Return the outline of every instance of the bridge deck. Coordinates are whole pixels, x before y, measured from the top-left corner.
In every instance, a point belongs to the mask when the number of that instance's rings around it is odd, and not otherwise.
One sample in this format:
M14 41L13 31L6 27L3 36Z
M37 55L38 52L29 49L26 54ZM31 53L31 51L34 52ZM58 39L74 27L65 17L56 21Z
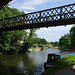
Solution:
M39 28L44 27L48 27L55 26L64 25L75 24L75 3L73 4L67 5L59 7L54 8L41 11L31 13L23 15L21 15L13 17L0 20L0 30L3 31L15 30L28 29Z

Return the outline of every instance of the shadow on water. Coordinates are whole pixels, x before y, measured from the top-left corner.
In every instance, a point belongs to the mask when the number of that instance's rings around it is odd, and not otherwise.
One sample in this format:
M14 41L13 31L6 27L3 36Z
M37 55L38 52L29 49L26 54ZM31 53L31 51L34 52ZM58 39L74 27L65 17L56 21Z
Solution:
M43 69L43 65L44 63L47 59L47 54L49 53L60 52L60 50L51 49L47 49L49 50L34 53L28 54L24 55L26 54L14 55L10 55L0 56L0 75L37 75L41 74L44 70Z
M38 74L34 74L38 71L37 68L33 63L32 59L31 58L30 60L28 55L8 55L6 56L1 56L0 59L0 75L36 75Z

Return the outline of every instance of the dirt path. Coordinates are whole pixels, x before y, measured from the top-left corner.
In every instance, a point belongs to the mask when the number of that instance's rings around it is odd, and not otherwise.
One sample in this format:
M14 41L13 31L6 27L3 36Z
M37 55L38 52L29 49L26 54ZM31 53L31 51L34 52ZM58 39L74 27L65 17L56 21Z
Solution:
M56 72L51 75L75 75L75 65L72 65L66 68Z

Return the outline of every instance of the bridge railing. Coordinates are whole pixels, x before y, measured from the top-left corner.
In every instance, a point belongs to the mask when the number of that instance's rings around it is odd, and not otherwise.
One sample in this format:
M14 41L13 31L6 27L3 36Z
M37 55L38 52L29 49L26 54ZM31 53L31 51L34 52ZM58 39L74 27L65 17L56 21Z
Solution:
M73 4L63 6L50 9L40 11L27 14L23 15L21 15L13 17L0 20L0 28L3 28L16 26L30 24L39 23L51 21L63 20L68 19L75 18L75 3Z

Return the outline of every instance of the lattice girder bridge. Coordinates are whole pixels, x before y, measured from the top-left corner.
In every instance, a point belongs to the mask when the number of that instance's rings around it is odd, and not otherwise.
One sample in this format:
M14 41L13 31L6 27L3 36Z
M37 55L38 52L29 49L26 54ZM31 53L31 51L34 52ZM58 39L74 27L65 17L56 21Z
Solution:
M73 4L67 5L58 7L45 10L40 11L27 14L23 15L21 15L13 17L0 20L0 31L7 31L14 30L29 29L38 28L45 27L58 26L62 25L66 25L75 24L75 3Z

